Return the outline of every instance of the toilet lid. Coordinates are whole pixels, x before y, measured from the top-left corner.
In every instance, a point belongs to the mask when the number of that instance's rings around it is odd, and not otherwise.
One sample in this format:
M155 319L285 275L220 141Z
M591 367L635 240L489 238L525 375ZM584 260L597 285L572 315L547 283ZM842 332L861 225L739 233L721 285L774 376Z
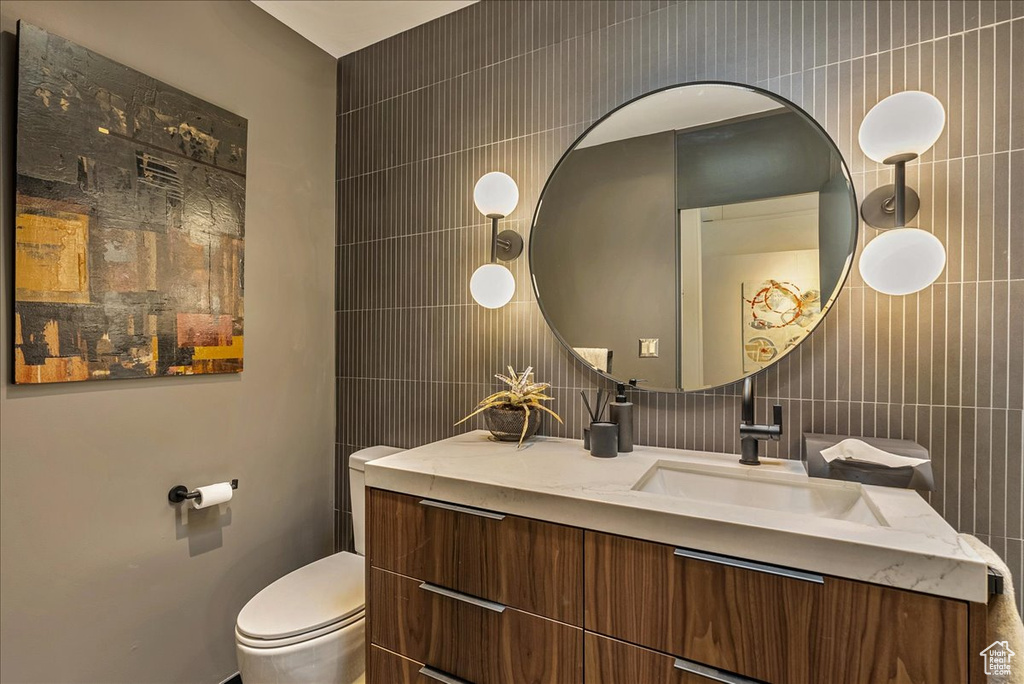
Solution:
M298 569L270 584L250 600L240 612L237 621L237 630L243 634L257 639L279 639L306 633L343 620L364 609L365 594L364 590L365 570L363 557L342 551Z

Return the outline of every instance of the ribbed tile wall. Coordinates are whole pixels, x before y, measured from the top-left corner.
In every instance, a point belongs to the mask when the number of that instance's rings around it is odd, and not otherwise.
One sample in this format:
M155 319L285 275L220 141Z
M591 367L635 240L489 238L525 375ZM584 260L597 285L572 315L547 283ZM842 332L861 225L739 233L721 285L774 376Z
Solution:
M338 353L337 548L352 546L346 458L357 448L377 444L411 447L483 425L453 426L493 386L492 375L507 366L535 366L537 378L551 382L565 426L546 420L546 433L580 438L584 418L577 390L608 385L564 351L546 326L532 294L526 256L511 264L519 286L512 304L492 312L473 304L467 287L471 272L488 258L488 225L472 204L472 185L485 171L503 170L518 180L521 204L503 226L527 235L543 181L568 145L597 118L617 105L653 88L705 78L753 84L787 97L811 113L836 140L853 173L859 198L891 176L859 151L856 131L867 109L889 93L910 89L933 91L947 107L947 129L935 148L909 167L909 180L923 198L919 223L936 232L948 250L948 266L938 282L918 295L892 299L866 288L855 272L824 324L795 352L757 379L758 416L768 417L772 402L785 405L786 436L768 455L797 458L801 431L913 439L931 449L939 484L930 501L953 526L990 542L1022 578L1024 366L1024 1L708 2L484 1L340 59L338 75ZM641 443L729 452L738 451L739 388L699 394L640 394L637 407ZM861 245L876 232L862 226Z

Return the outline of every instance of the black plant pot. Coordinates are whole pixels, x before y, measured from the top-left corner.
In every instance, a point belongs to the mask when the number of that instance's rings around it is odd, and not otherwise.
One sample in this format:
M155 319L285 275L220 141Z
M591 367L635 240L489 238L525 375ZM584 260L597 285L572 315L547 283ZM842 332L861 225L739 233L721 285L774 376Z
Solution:
M523 437L523 429L526 413L521 409L498 407L492 407L483 412L487 426L491 433L497 440L518 442L521 438L525 439L533 436L538 431L541 421L541 410L531 410L525 436Z

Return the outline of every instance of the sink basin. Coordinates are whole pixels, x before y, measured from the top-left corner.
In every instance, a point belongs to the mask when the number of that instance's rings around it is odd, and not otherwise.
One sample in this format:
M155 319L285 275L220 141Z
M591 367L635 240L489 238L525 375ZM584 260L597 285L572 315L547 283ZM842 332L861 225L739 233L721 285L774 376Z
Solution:
M860 484L808 478L785 473L773 473L761 466L762 470L733 468L659 460L633 485L632 490L686 499L694 502L724 504L847 521L874 526L888 526Z

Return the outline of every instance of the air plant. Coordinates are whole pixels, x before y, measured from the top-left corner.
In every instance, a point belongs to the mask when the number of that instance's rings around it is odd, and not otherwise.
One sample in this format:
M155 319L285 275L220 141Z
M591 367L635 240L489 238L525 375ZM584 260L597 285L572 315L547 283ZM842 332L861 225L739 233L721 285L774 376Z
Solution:
M562 424L563 420L557 414L542 403L555 399L544 392L550 387L550 383L534 383L529 379L533 371L532 366L518 374L510 365L508 367L509 376L496 373L495 377L506 384L509 388L494 393L480 401L477 408L454 425L458 425L489 409L521 410L524 414L523 426L519 442L520 447L525 438L529 424L530 410L547 412Z

